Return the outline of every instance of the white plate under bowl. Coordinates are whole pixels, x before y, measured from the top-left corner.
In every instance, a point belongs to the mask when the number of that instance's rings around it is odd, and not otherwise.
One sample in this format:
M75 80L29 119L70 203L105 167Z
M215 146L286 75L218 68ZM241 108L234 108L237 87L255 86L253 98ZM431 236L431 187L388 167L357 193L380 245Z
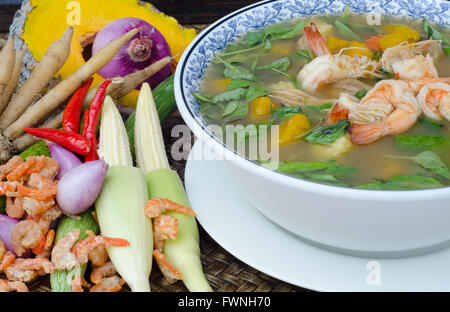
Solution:
M450 291L450 248L420 256L403 258L389 259L364 258L345 255L326 250L312 245L280 227L265 217L244 198L236 187L236 183L229 178L226 161L216 160L193 160L190 156L185 171L185 184L193 209L198 213L198 221L213 239L225 249L237 258L258 270L283 281L305 288L322 291ZM202 146L197 143L192 150L191 155Z

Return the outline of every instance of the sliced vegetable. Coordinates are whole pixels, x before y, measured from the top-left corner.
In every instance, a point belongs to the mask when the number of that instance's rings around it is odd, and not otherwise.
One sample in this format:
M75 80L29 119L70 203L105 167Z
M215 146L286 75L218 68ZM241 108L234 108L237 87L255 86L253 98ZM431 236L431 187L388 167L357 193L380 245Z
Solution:
M276 108L276 107L273 103L269 97L265 96L261 97L259 97L255 99L251 102L251 107L253 115L257 117L262 117L267 116L271 114L272 109Z
M306 136L305 140L311 143L320 144L330 144L332 143L341 137L345 135L347 130L351 125L350 121L346 120L341 120L336 123L318 128L311 131L311 133Z
M364 41L367 46L373 51L375 52L379 52L382 50L379 43L380 39L384 36L382 35L377 35L369 38Z
M87 138L79 134L74 132L55 129L33 128L25 128L24 130L28 133L34 136L51 141L60 145L79 155L88 155L91 148L90 143Z
M355 55L362 55L372 59L374 54L373 53L369 48L367 45L358 41L352 41L348 49L346 49L343 53L343 54L348 55L352 57L355 57Z
M327 44L328 48L332 54L334 54L338 53L341 49L349 47L351 43L350 42L350 41L340 39L331 35L327 37Z
M79 218L75 218L64 215L58 225L55 238L55 244L73 230L76 229L80 230L80 235L77 242L82 240L88 237L87 233L90 231L97 234L99 230L97 223L92 215L92 208L79 215ZM84 276L87 265L85 264L68 271L66 270L59 271L55 270L50 276L51 289L55 292L72 292L72 280L79 276Z
M49 142L47 144L50 152L51 158L56 160L58 163L58 173L55 179L59 180L69 171L74 168L82 164L81 160L71 152L55 143Z
M138 165L146 174L147 185L150 198L165 198L186 207L189 207L189 202L182 183L177 173L170 169L165 151L160 124L154 100L149 86L144 84L142 88L138 99L135 128L136 143L136 152L138 161ZM169 261L182 275L183 282L190 291L212 291L203 273L200 257L199 236L195 217L174 212L164 213L176 217L179 223L177 236L175 240L168 240L164 241L163 252Z
M403 25L388 25L383 27L389 33L380 38L378 42L380 49L384 51L389 48L397 45L403 42L408 42L412 43L420 40L421 38L420 34L416 31L407 26Z
M247 95L247 90L243 88L238 88L232 90L221 93L213 97L211 102L214 104L221 103L219 102L224 102L234 100L239 100Z
M122 36L133 29L139 29L139 34L135 35L130 41L121 48L117 54L107 65L100 69L98 73L105 78L110 78L118 76L123 77L145 68L149 66L157 61L166 57L171 57L171 53L170 48L166 40L156 27L141 19L130 17L115 20L106 26L96 35L92 49L93 56L94 55L113 40ZM169 64L146 80L152 87L156 87L160 83L166 79L171 73L171 65Z
M108 166L103 160L95 160L78 166L67 172L61 179L58 184L58 188L56 198L58 204L61 210L71 215L76 215L85 211L92 206L100 193Z
M277 119L285 119L290 117L296 114L303 113L303 112L300 106L287 106L283 107L279 107L279 108L270 107L272 115Z
M144 215L144 208L148 199L148 195L145 177L140 169L134 168L125 126L117 109L111 98L107 96L104 102L100 127L100 136L99 145L102 156L109 166L102 189L95 205L102 235L109 237L116 237L125 239L131 244L126 247L107 247L108 253L117 271L134 292L150 292L149 277L152 265L153 238L151 221Z
M306 132L311 128L311 124L307 117L303 114L299 113L293 115L289 117L280 124L279 131L279 144L283 145L291 143L298 139L299 135L300 135Z

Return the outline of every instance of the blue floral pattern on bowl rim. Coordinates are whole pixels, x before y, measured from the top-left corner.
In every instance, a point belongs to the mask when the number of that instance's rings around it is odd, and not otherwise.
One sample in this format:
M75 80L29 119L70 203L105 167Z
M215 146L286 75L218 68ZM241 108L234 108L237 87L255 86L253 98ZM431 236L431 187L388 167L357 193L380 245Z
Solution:
M409 17L416 19L424 17L435 23L450 26L450 2L441 0L383 0L379 1L369 0L267 0L246 7L223 18L204 30L188 49L177 69L179 80L175 81L175 88L180 90L183 102L177 105L186 105L190 114L210 136L215 137L207 128L207 121L201 116L200 106L191 92L198 92L203 77L207 68L217 53L225 49L228 44L235 41L249 32L262 29L274 24L285 22L297 18L317 15L338 14L343 12L348 4L352 12L361 13L375 12L384 15L393 15Z

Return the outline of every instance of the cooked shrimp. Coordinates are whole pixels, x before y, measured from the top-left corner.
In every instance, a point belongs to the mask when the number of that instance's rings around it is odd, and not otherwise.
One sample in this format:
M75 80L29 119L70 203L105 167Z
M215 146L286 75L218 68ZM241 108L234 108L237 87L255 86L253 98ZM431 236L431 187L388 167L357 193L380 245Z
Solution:
M311 26L304 27L304 30L305 36L308 42L310 47L316 56L328 55L332 53L330 51L328 48L326 39L325 39L319 31L315 23L311 23Z
M55 188L37 189L22 185L19 185L17 188L18 193L23 196L34 198L40 200L45 200L56 195L57 189L58 188Z
M147 203L145 207L145 215L150 218L154 218L162 214L165 210L169 210L177 212L183 214L187 215L196 216L196 213L192 209L188 207L182 206L168 199L162 198L155 198L150 199Z
M15 225L11 233L11 237L12 245L17 255L20 256L26 251L26 247L31 249L36 247L39 243L42 234L41 229L38 223L32 220L25 220L21 221Z
M15 192L17 187L17 183L15 182L0 182L0 196L5 195L6 195L7 192Z
M162 273L165 278L169 284L172 284L179 280L182 280L182 274L169 262L167 258L162 252L158 250L154 250L153 252L153 256L155 257L156 262Z
M337 81L342 79L349 78L367 77L374 75L374 71L377 65L375 61L361 55L355 55L355 57L351 57L347 55L332 55L330 54L317 57L312 61L303 67L303 69L298 74L297 79L305 90L310 91L314 91L323 86Z
M445 77L441 78L426 78L417 80L409 81L405 81L407 84L411 92L413 92L416 96L419 92L425 85L433 83L441 83L450 84L450 77Z
M28 215L33 216L35 216L41 214L55 205L55 200L51 197L47 198L43 200L39 200L31 197L19 197L15 199L17 200L16 201L21 198L22 210L26 211Z
M106 249L105 246L100 246L95 248L89 252L88 257L89 260L93 266L98 267L102 266L107 262L109 257ZM95 233L91 231L87 231L87 235L90 237L94 237Z
M28 288L25 283L17 281L13 281L13 282L7 280L1 279L0 280L0 292L9 292L13 291L22 292L28 292Z
M38 254L37 254L36 258L47 258L50 256L54 240L55 236L55 231L52 229L50 229L46 235L44 245L42 251Z
M117 292L121 290L123 285L125 284L125 281L116 275L117 276L113 276L105 278L102 282L94 286L90 289L90 292Z
M6 252L3 257L2 261L0 265L0 273L5 271L15 260L16 259L16 255L10 251L6 251Z
M7 176L7 180L10 181L16 181L20 179L30 167L34 165L36 160L33 158L29 157L25 162L19 165L12 170Z
M343 107L338 103L334 105L330 112L329 117L327 121L327 124L332 124L342 120L348 120L349 116L349 110Z
M177 218L169 215L160 215L153 219L153 227L155 239L158 240L163 241L168 239L175 240L177 236L179 223Z
M341 54L332 55L327 46L325 38L322 36L312 22L311 27L305 27L304 31L312 49L317 57L302 68L296 79L301 83L302 88L308 91L315 91L322 86L347 78L369 77L375 75L375 70L378 65L376 61L362 55L356 55L353 57Z
M34 173L38 173L43 170L47 163L47 160L45 160L49 157L43 156L31 156L27 158L27 160L34 157L34 164L31 166L29 168L25 173L25 174L30 175Z
M290 106L299 106L304 108L304 103L307 103L309 105L320 105L327 102L334 102L336 99L321 99L307 93L296 88L292 82L281 81L277 83L270 86L271 91L272 89L272 93L268 96L274 99L280 101L283 105Z
M72 247L78 239L80 234L80 229L74 229L56 243L51 253L51 260L55 265L56 270L65 270L65 269L69 270L78 265L79 264L75 256L71 251Z
M61 216L62 212L59 207L58 205L55 205L48 209L40 215L36 216L29 216L26 218L33 218L39 225L41 229L42 233L46 233L48 230L52 221L55 220Z
M71 288L72 292L83 292L82 283L82 277L83 276L79 275L75 277L74 277L71 284Z
M32 270L22 270L16 267L13 262L13 264L7 267L5 271L6 275L7 278L12 281L30 282L37 278L39 275L38 271Z
M73 247L73 252L79 264L84 264L88 262L88 255L90 251L97 247L102 246L109 246L124 247L129 246L129 242L127 240L119 238L112 238L101 236L97 236L93 237L90 237L80 241Z
M418 117L421 113L420 107L413 93L408 88L407 84L403 81L387 80L379 82L361 101L369 107L377 105L377 107L384 107L389 103L392 107L392 112L381 120L374 123L370 123L353 126L350 131L354 144L367 144L377 140L383 136L394 135L405 132L415 125ZM378 116L368 116L377 120Z
M0 166L0 180L2 180L13 170L19 165L23 163L24 162L22 158L20 156L16 155L17 156L13 156L6 164Z
M58 162L55 160L51 158L47 157L45 157L45 165L43 169L39 172L41 175L50 179L54 179L56 175L58 172Z
M396 75L398 79L407 80L416 80L426 78L438 78L438 73L433 60L441 57L443 53L439 41L435 40L427 40L413 43L404 42L396 46L386 49L383 54L381 60L381 64L383 69Z
M422 88L417 96L418 101L420 106L423 111L424 115L428 118L435 121L441 121L444 117L450 121L450 85L443 83L432 83L426 85Z
M34 249L33 247L32 252L36 255L40 255L38 254L42 253L45 243L45 236L43 235L42 234L40 240L38 244Z
M95 268L92 272L90 276L90 279L92 283L97 284L101 283L105 278L115 275L117 273L116 269L114 265L111 261L109 261L102 266Z
M25 211L23 205L23 197L18 197L14 199L11 197L6 197L6 212L8 216L19 219L23 217Z
M53 272L55 269L55 265L47 259L46 258L32 259L34 258L29 258L27 259L19 259L13 264L16 269L24 271L41 271L41 270L48 274Z

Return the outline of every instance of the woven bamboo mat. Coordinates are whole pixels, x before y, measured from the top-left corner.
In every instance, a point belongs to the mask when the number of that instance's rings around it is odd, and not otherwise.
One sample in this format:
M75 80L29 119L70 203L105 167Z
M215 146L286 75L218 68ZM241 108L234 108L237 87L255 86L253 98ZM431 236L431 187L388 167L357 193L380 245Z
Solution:
M280 281L254 269L240 261L225 250L212 239L199 224L200 236L200 243L203 267L206 277L214 291L223 292L288 292L309 291ZM151 290L155 292L182 292L187 291L182 282L178 282L170 286L163 278L155 263L150 279ZM173 143L177 138L171 138L171 130L175 125L184 124L184 122L177 112L174 115L168 118L162 126L165 140L167 155L171 155L170 151ZM40 279L30 286L32 292L51 292L49 276ZM180 177L184 178L185 161L175 161L169 157L169 161L172 168L178 172ZM4 42L1 38L6 38L7 34L0 34L0 49ZM201 31L206 25L193 25L197 30ZM125 288L124 291L129 290Z

